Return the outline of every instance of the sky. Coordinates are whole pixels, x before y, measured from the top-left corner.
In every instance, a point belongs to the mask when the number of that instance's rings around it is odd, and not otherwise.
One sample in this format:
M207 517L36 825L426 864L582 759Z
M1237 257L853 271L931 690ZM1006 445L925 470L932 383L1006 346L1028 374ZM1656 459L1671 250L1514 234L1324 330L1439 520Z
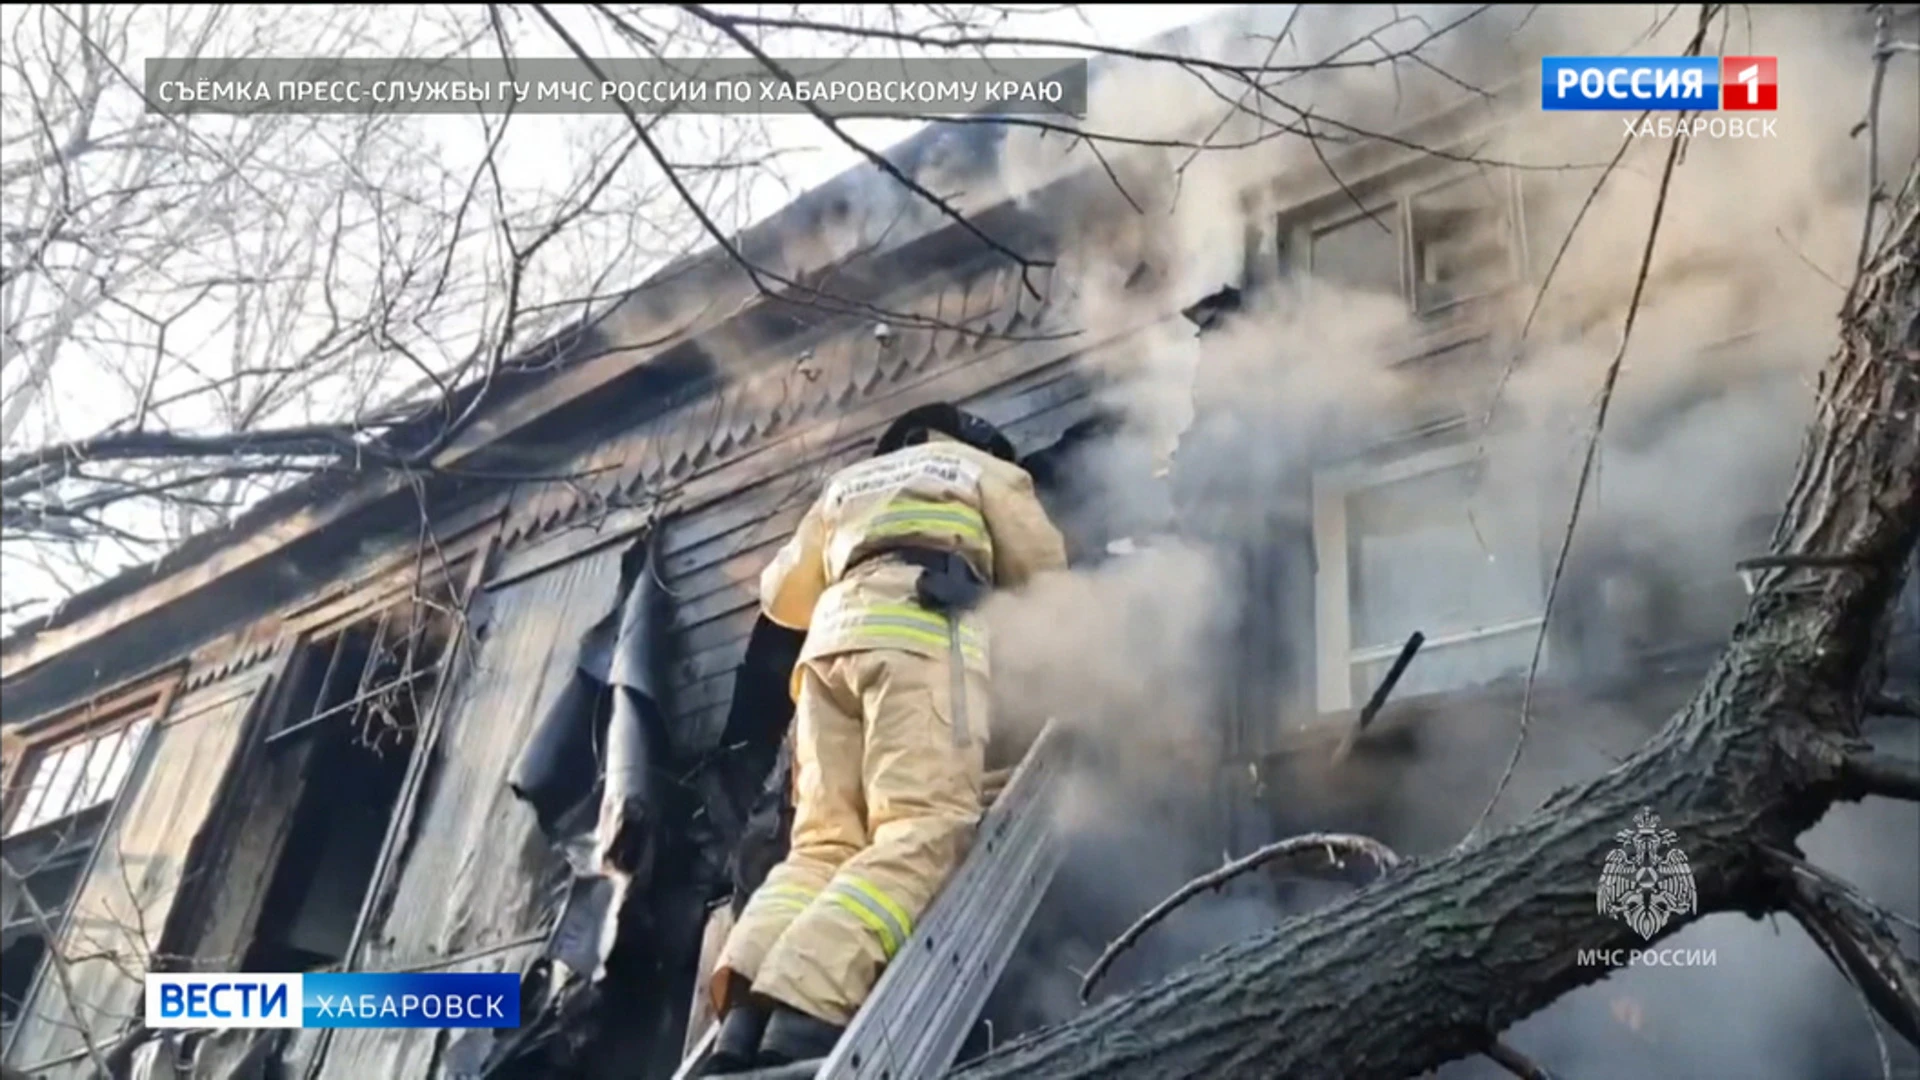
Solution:
M1236 4L1089 4L1085 5L999 5L1007 11L1006 21L994 31L996 36L1057 40L1113 48L1141 45L1168 31L1201 23ZM766 152L780 156L735 207L724 222L732 228L743 228L776 213L798 195L860 163L861 156L808 115L770 115L753 119ZM553 150L534 150L514 155L533 172L514 181L539 186L541 172L561 182L572 170L551 164L565 160L567 153L559 148L575 130L606 131L607 117L572 118L515 136L528 138L527 147L552 146ZM857 120L841 124L847 134L871 149L885 149L905 140L923 126L919 121ZM841 38L816 35L820 46L806 48L807 34L783 40L781 56L836 55L847 47ZM996 45L994 56L1070 56L1066 49ZM606 26L573 18L578 41L606 40ZM805 8L805 17L856 22L861 17L836 14L834 7ZM713 5L714 11L768 14L766 5ZM884 42L864 42L856 48L864 54L892 55ZM564 55L564 48L544 49L540 55ZM968 56L965 51L933 55ZM622 43L608 41L623 54Z
M1235 5L1213 4L1091 4L1070 8L1057 5L1014 5L1029 9L1008 22L1006 35L1078 41L1109 48L1136 45L1167 31L1200 22ZM857 154L835 139L822 140L819 126L808 117L777 117L769 121L778 129L780 144L795 151L792 167L793 180L802 187L812 187L858 162ZM920 125L912 122L862 121L849 126L849 132L870 145L890 145L911 135ZM1021 50L1042 55L1051 50Z

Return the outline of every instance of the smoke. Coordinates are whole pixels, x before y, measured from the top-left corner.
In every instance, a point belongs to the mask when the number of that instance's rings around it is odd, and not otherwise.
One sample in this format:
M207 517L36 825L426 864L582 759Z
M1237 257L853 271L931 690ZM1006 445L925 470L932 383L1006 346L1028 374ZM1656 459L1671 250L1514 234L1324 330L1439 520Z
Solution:
M1628 139L1618 114L1541 113L1526 87L1543 54L1679 54L1697 29L1694 9L1518 6L1488 10L1356 7L1245 10L1187 34L1189 53L1231 63L1308 68L1252 91L1228 74L1151 62L1110 64L1095 80L1085 130L1135 140L1208 140L1216 149L1086 143L1024 129L1008 136L998 188L1060 226L1074 322L1094 344L1083 356L1126 429L1079 477L1115 533L1160 523L1190 538L1050 580L995 603L996 683L1002 714L1025 726L1058 715L1093 728L1107 756L1076 784L1061 821L1079 861L1069 863L1006 1013L1028 1022L1073 1011L1074 968L1141 911L1224 854L1300 826L1371 831L1409 855L1452 844L1487 800L1515 734L1512 708L1420 695L1523 672L1534 630L1423 651L1396 695L1428 703L1412 759L1328 767L1272 753L1322 716L1324 663L1313 559L1348 559L1345 613L1357 649L1538 615L1605 378L1636 290L1643 291L1573 551L1573 569L1637 558L1660 575L1590 603L1582 636L1550 645L1544 671L1562 690L1536 721L1527 756L1498 817L1510 820L1560 785L1603 771L1685 697L1698 658L1663 669L1633 648L1723 638L1743 599L1731 564L1763 542L1781 504L1859 241L1868 167L1854 128L1867 103L1872 25L1843 9L1743 8L1708 28L1704 53L1779 56L1780 102L1770 137L1689 139L1673 175L1644 285L1640 272L1671 140ZM1858 1046L1865 1027L1803 933L1732 918L1705 922L1676 945L1718 947L1719 968L1628 972L1546 1011L1521 1031L1569 1075L1812 1075L1796 1047ZM1109 988L1153 975L1317 900L1258 879L1191 907L1145 940ZM1312 552L1330 504L1313 480L1448 445L1467 448L1452 479L1337 495L1346 550ZM1811 842L1920 879L1913 815L1837 812ZM1915 64L1897 57L1883 95L1877 176L1895 183L1920 145ZM1243 307L1202 336L1179 312L1227 284L1242 288ZM1230 823L1229 805L1263 788L1287 821ZM1579 678L1610 662L1638 694L1593 689ZM1385 661L1356 663L1347 708L1380 680ZM1667 1040L1637 1058L1618 1044L1645 1029ZM1249 576L1249 551L1270 562L1277 586ZM1450 184L1426 193L1409 163ZM1418 60L1366 63L1421 44ZM1896 889L1884 898L1913 912L1920 899Z

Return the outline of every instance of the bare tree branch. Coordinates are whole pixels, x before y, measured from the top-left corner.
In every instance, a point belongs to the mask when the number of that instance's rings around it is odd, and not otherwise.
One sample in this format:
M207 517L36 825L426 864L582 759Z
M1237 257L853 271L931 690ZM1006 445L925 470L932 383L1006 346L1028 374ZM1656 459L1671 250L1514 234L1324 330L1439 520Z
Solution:
M69 963L61 951L62 942L58 931L39 901L25 885L26 877L4 856L0 856L0 870L9 878L20 882L19 895L36 930L46 943L45 956L60 986L67 1014L80 1034L88 1057L101 1077L109 1076L87 1018L82 1014Z
M1855 799L1873 795L1920 802L1920 763L1887 755L1861 751L1847 755L1841 762L1841 782L1843 797Z
M990 249L1015 262L1023 270L1023 283L1037 300L1041 295L1025 274L1026 270L1053 265L1049 262L1030 259L988 235L944 199L928 190L882 155L849 136L834 118L812 101L806 101L807 111L841 142L857 152L878 170L930 205ZM681 6L699 18L717 27L769 71L790 87L796 84L794 76L776 61L769 57L729 18L719 15L699 4L688 3Z
M1779 864L1788 909L1835 964L1843 970L1879 1015L1912 1044L1920 1047L1920 964L1905 953L1885 911L1844 882L1798 858L1773 848L1765 853Z
M1193 897L1201 893L1218 889L1239 876L1279 860L1295 860L1305 856L1324 856L1326 863L1335 866L1343 865L1339 856L1345 854L1365 856L1384 871L1399 864L1399 857L1390 849L1371 838L1347 834L1314 833L1291 838L1267 845L1188 882L1140 917L1110 944L1089 968L1081 983L1080 1000L1084 1003L1089 1000L1092 989L1115 960L1151 928Z
M1357 855L1372 861L1383 873L1401 864L1396 852L1369 837L1347 834L1314 833L1295 837L1266 845L1192 880L1147 911L1109 944L1083 977L1079 995L1083 1005L1089 1000L1092 989L1114 961L1149 929L1199 893L1219 889L1238 876L1276 862L1300 862L1309 857L1321 857L1329 868L1343 868L1343 855ZM1529 1058L1494 1038L1484 1053L1520 1080L1550 1080L1548 1073Z
M1867 702L1868 714L1920 719L1920 697L1909 695L1872 695Z

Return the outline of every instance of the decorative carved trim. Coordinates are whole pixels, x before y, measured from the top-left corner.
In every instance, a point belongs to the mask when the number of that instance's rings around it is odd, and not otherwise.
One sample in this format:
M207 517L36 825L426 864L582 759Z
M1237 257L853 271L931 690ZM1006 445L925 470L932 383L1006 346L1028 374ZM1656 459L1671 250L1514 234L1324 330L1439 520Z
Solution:
M794 430L815 426L880 395L909 377L1023 345L1018 337L1049 332L1057 309L1054 275L1041 270L1025 273L1041 297L1027 293L1020 267L1000 266L933 290L900 307L946 325L938 329L902 327L882 336L867 322L846 326L787 364L763 357L764 372L733 382L651 424L631 432L614 434L561 471L599 472L577 484L542 486L510 514L502 535L502 550L522 548L601 513L655 504L668 488L735 460Z
M274 636L269 635L220 649L214 657L197 656L190 674L182 688L182 692L195 692L249 671L272 656L277 644Z

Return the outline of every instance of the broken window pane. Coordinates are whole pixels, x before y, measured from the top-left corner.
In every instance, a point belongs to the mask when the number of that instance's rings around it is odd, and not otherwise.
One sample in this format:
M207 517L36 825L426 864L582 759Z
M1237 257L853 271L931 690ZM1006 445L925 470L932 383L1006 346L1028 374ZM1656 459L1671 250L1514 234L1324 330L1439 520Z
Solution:
M1348 501L1349 582L1355 702L1366 700L1412 631L1421 631L1427 639L1395 693L1417 693L1482 683L1526 668L1543 602L1544 570L1537 523L1529 499L1495 499L1480 484L1477 467L1465 464L1358 491Z
M1434 313L1460 301L1477 298L1511 283L1513 272L1499 173L1486 171L1412 198L1410 206L1416 308L1423 313Z
M4 953L0 953L0 1020L10 1026L18 1017L46 951L44 936L28 930L7 938Z
M86 856L83 851L29 864L34 868L25 881L26 888L43 911L50 915L63 912L86 865Z
M447 607L406 601L376 610L333 633L303 642L297 670L305 673L285 703L287 721L276 725L265 774L248 796L247 832L260 836L284 835L284 844L257 876L222 886L233 891L228 900L260 911L242 948L246 971L312 971L337 965L346 955L407 775L421 710L427 708L452 627ZM341 791L354 793L344 804Z
M1373 208L1371 217L1360 216L1316 233L1312 241L1311 270L1315 279L1353 290L1397 296L1403 295L1397 214L1393 205Z

